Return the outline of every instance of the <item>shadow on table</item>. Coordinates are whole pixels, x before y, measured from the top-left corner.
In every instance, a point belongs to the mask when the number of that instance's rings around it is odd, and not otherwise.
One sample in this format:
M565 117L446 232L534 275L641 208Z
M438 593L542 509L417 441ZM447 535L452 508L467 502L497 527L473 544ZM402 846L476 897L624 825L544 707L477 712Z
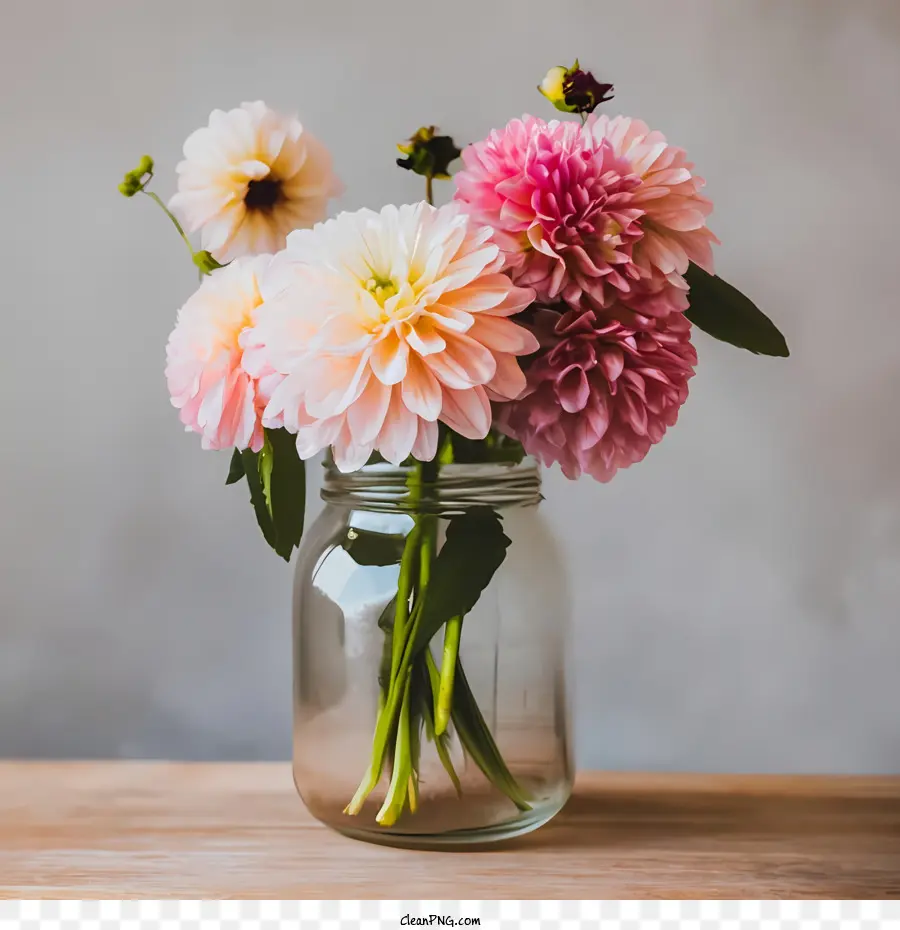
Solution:
M497 848L542 848L582 846L592 848L610 848L622 843L641 845L695 844L700 849L716 839L757 843L805 840L847 840L856 835L870 840L883 838L900 855L900 799L863 797L808 797L697 792L677 792L667 796L609 791L595 796L574 796L554 821L534 833L498 844Z
M812 796L695 792L683 791L665 795L624 791L606 791L601 794L573 797L556 819L535 833L497 844L490 851L528 854L533 851L580 852L604 871L630 871L657 885L678 875L673 891L689 889L692 881L707 883L718 873L729 876L727 897L739 896L742 875L756 898L761 883L771 882L772 897L782 896L786 887L797 897L900 898L900 798Z

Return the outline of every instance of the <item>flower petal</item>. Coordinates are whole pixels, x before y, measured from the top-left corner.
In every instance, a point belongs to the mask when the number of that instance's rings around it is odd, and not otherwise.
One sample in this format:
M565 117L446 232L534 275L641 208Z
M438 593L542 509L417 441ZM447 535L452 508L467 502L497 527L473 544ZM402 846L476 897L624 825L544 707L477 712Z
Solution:
M410 454L418 432L418 419L406 406L402 400L400 387L395 385L392 390L389 410L377 442L378 450L385 459L395 465L400 465Z
M322 450L336 441L341 432L344 422L344 416L337 416L329 418L315 420L297 430L296 443L299 457L304 460L311 458Z
M494 399L507 401L516 399L522 394L526 387L526 377L515 357L508 355L497 355L497 369L494 377L486 386Z
M310 358L309 369L304 379L308 385L304 395L304 403L309 414L315 417L329 417L344 412L359 396L370 378L369 358L366 352L357 357L349 356L323 356Z
M376 378L371 378L355 402L347 408L347 421L354 444L373 444L384 424L392 394L392 389L384 384Z
M517 355L526 355L538 350L539 344L533 333L516 323L505 318L480 314L476 318L469 333L472 339L492 350Z
M359 444L354 442L346 422L343 421L339 434L332 444L332 452L336 467L343 473L348 473L359 470L367 463L373 451L373 447L369 444Z
M412 454L419 462L428 462L433 460L437 453L439 434L438 423L419 418L416 440L412 448Z
M386 385L396 384L402 380L406 374L408 366L409 346L406 339L401 339L395 330L389 330L373 346L370 359L371 368L376 378Z
M478 341L465 334L448 334L447 341L447 348L444 355L461 367L466 373L473 384L484 384L492 379L496 371L496 359L490 349Z
M402 381L402 398L407 408L412 412L427 421L436 421L441 410L442 398L442 391L440 383L425 363L414 355L410 355L409 366L406 378Z
M461 288L446 292L441 297L440 302L447 306L470 313L475 313L495 307L506 299L513 287L508 276L502 273L482 275L473 283Z
M491 426L491 407L484 388L479 386L468 390L457 390L445 388L443 392L443 403L440 420L465 438L476 440L486 438Z

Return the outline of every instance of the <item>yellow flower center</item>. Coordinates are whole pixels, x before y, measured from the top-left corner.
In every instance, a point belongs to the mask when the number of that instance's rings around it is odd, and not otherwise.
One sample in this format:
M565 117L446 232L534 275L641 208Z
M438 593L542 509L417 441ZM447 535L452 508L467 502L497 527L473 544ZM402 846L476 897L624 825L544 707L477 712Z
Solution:
M371 276L366 279L360 279L360 285L374 300L378 308L377 315L373 314L371 304L366 313L366 328L373 334L377 334L386 328L392 328L393 324L403 321L411 322L418 314L417 294L420 289L414 283L392 277L388 273L369 267Z
M365 282L366 290L371 293L380 306L384 307L386 301L398 293L399 288L392 279L373 276Z

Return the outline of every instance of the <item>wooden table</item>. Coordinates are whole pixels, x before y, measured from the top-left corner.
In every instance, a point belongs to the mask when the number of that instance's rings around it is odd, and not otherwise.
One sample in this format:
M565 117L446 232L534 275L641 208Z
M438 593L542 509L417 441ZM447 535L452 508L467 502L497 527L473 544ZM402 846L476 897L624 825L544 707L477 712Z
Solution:
M0 897L90 898L169 897L354 898L762 898L785 897L835 898L900 897L900 778L860 778L643 775L586 773L579 778L573 799L557 819L539 832L484 852L410 852L350 841L313 822L295 794L287 764L53 763L0 763Z

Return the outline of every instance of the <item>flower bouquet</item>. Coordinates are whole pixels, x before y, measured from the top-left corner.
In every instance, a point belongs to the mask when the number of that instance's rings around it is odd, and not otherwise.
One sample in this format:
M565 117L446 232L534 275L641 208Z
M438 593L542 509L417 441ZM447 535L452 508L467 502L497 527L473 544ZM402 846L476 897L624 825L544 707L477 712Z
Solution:
M263 536L286 561L304 536L305 462L324 450L329 477L323 494L343 516L325 517L298 559L298 619L305 660L298 659L298 786L318 817L347 832L372 838L508 835L538 826L561 806L572 778L563 712L553 715L555 789L530 774L498 715L499 659L482 684L470 679L460 645L483 634L488 591L513 562L510 527L541 498L534 459L575 479L584 473L604 482L645 456L675 422L697 362L691 327L758 354L788 355L779 330L751 301L714 274L709 201L686 153L638 120L595 113L613 91L576 64L550 69L538 89L568 119L517 118L462 150L434 127L423 127L400 146L399 166L423 178L424 200L326 217L329 201L341 192L327 149L297 122L257 102L213 114L185 143L176 192L167 206L149 187L154 162L146 155L119 187L124 195L147 194L163 208L187 245L202 282L181 308L167 347L166 377L174 407L205 449L233 449L227 484L245 482ZM427 820L427 787L463 806L468 792L489 791L493 804L468 817L460 806L439 822ZM566 619L544 609L547 649L520 662L536 676L559 661L556 634ZM347 711L315 738L311 723L358 691L371 699L363 710ZM360 579L381 585L365 604L364 635L345 599ZM365 731L334 767L322 761L331 733ZM309 656L309 639L333 622L338 635L331 655ZM540 563L519 570L518 587L540 601ZM332 595L323 579L339 555L344 587ZM437 180L452 182L451 202L435 207L432 188ZM319 625L316 598L329 606ZM303 792L309 770L320 783ZM353 665L356 654L370 655L369 665ZM347 788L348 758L357 768Z

